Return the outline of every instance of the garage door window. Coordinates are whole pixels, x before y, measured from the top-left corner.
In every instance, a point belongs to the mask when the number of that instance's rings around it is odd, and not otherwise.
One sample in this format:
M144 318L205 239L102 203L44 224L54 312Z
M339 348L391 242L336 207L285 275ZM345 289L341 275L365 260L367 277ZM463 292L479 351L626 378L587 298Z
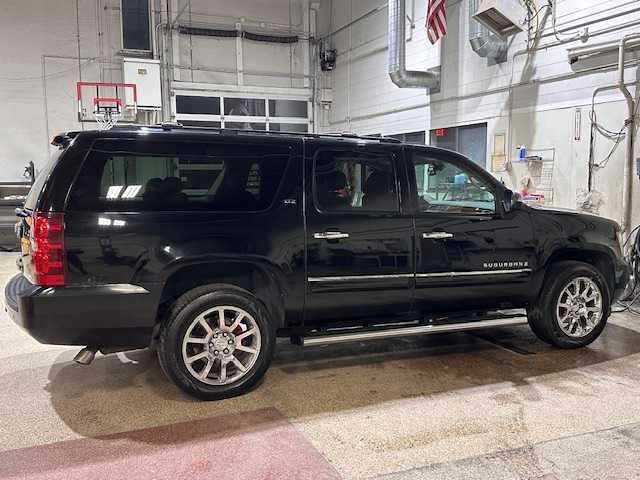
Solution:
M312 130L310 101L306 100L281 98L273 99L266 96L261 97L239 93L233 96L227 96L223 93L211 92L211 96L205 93L194 95L193 92L184 91L175 96L175 116L177 121L185 125L214 124L221 128L247 130L261 130L300 133L305 133Z
M86 162L72 193L70 208L74 210L93 211L243 211L248 212L265 210L271 205L281 182L289 157L288 147L272 146L190 144L162 142L139 142L115 140L104 140L96 143Z

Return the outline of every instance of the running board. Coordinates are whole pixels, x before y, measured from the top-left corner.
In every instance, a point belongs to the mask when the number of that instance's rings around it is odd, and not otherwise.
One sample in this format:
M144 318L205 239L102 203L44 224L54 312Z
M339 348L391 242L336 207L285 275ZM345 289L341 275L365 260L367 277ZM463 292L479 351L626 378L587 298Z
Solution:
M508 318L490 319L459 323L434 325L424 325L409 327L393 328L341 334L315 335L299 338L297 343L302 346L309 346L344 343L362 341L439 333L460 332L498 327L523 325L528 323L526 315Z

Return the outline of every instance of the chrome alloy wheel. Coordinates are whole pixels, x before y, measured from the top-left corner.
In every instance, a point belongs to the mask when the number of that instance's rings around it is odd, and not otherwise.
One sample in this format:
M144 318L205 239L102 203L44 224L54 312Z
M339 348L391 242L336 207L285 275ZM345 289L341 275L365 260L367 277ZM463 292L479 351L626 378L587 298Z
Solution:
M562 331L569 337L580 338L585 336L592 332L600 322L603 314L602 301L602 295L599 287L593 280L587 277L577 277L567 284L560 294L557 302L556 315L558 323Z
M232 306L218 306L207 310L196 317L188 328L183 339L182 348L182 354L185 365L190 374L199 381L212 385L224 385L232 383L240 379L253 367L259 356L261 345L261 335L259 327L254 318L247 312L240 308Z

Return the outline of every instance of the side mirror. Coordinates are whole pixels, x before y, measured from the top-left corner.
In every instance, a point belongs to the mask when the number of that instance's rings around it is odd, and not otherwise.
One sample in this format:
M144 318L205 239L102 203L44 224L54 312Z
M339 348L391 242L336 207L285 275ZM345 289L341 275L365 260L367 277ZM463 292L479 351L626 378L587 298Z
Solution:
M518 193L512 191L512 190L507 189L504 191L503 204L504 212L508 212L516 208L521 202L521 195Z

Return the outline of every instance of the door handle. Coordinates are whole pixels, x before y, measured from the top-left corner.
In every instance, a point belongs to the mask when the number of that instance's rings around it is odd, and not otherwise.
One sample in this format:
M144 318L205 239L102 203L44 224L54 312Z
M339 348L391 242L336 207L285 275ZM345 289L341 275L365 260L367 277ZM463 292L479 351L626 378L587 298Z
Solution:
M444 239L453 238L454 235L452 233L444 232L432 232L430 233L423 233L422 235L423 239Z
M334 240L350 238L348 233L344 233L337 231L327 231L323 232L314 233L314 239L330 240Z

